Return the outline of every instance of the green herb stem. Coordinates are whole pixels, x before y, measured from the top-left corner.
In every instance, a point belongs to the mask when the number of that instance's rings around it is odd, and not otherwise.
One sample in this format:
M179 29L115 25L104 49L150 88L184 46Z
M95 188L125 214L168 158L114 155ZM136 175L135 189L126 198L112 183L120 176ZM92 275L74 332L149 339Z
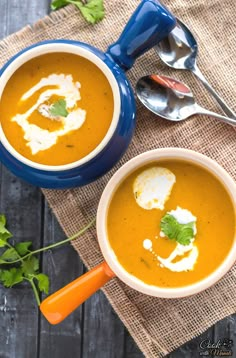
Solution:
M39 294L35 284L32 277L32 279L27 279L29 278L24 277L25 280L29 281L31 285L36 299L38 305L39 307L41 303L40 300Z
M77 233L68 238L64 240L50 245L30 252L24 256L22 257L17 253L19 257L17 260L8 262L9 261L4 262L4 266L6 264L12 264L16 263L20 261L24 261L27 258L32 255L37 254L44 251L57 247L74 240L75 239L81 235L91 227L95 223L96 219L94 218L92 221ZM11 245L7 243L9 245L12 247Z

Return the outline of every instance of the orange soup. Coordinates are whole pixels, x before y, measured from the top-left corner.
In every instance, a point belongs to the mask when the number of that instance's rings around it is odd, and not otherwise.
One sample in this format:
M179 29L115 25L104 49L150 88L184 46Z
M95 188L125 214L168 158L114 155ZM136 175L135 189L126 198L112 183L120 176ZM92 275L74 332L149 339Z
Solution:
M107 230L109 242L115 253L120 264L131 274L148 284L163 287L179 287L196 283L211 274L224 260L232 246L235 233L235 211L228 193L219 180L206 170L190 162L169 160L152 163L139 169L132 173L121 183L112 197L107 216Z
M88 60L75 54L63 53L50 53L33 59L25 63L12 75L3 92L0 104L0 123L7 139L17 152L32 161L47 165L60 165L72 163L84 157L94 150L104 138L111 124L114 108L114 101L111 87L106 77L98 67Z

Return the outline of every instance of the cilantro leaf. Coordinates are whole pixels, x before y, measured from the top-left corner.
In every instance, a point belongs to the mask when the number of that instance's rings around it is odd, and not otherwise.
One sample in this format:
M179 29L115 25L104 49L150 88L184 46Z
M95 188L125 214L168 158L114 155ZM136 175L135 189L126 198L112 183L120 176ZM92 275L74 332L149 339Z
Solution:
M67 117L69 113L66 108L66 101L64 99L60 99L54 103L50 108L50 114L55 117Z
M5 243L4 247L5 246L8 239L12 237L12 235L6 228L5 231L1 233L0 231L0 237L2 244ZM1 247L3 247L2 245Z
M161 220L161 230L168 238L172 240L176 240L179 244L184 245L189 245L194 236L194 223L182 224L181 224L171 215L167 213Z
M0 231L1 233L1 229L5 227L6 225L6 219L5 215L2 215L1 213L0 218Z
M6 217L4 215L0 215L0 247L4 247L6 244L7 239L11 237L12 237L12 235L6 228Z
M0 282L3 281L3 277L4 271L3 269L0 269Z
M24 274L26 277L30 277L38 273L39 265L39 260L34 256L30 256L25 260L23 261L22 266L22 270Z
M56 10L67 5L68 4L67 0L55 0L53 1L52 1L51 5L51 9L54 10Z
M3 238L0 238L0 248L4 247L5 245L6 247L6 243L7 243L5 239ZM1 237L1 234L0 236Z
M72 3L78 7L81 12L83 16L89 23L94 24L100 21L104 18L104 9L103 0L87 0L84 5L81 1L70 1L68 2Z
M9 270L1 270L0 275L0 280L4 285L6 287L11 287L16 284L22 282L24 278L23 279L22 270L19 268L12 268Z
M30 241L17 243L15 245L7 241L12 235L6 228L6 218L4 215L0 215L0 248L7 246L0 258L0 282L6 287L10 287L25 280L31 284L38 306L40 303L39 291L44 292L47 294L49 289L49 279L47 275L39 272L39 260L33 255L38 253L66 243L76 238L83 233L94 224L95 220L94 219L87 225L74 235L60 242L42 248L34 251L29 250L29 247L33 244ZM4 269L1 268L3 264ZM6 268L8 265L9 269ZM12 266L16 264L13 268Z
M77 7L78 7L80 11L83 16L89 23L94 24L102 20L105 16L103 0L53 0L51 4L51 9L54 10L61 8L68 4L73 4Z
M40 291L45 293L48 294L49 286L49 279L47 275L41 273L37 275L36 274L35 279L37 279L38 283L38 287Z
M189 245L194 236L194 233L193 226L191 227L187 225L189 224L183 225L182 223L181 228L181 230L179 232L177 236L177 242L183 245Z
M179 224L173 216L169 214L166 214L161 220L161 229L164 234L171 240L176 239L179 231Z
M29 251L28 249L32 244L32 242L28 241L26 242L24 242L16 243L15 248L19 255L22 256L26 255Z
M3 253L0 257L0 263L4 263L6 261L13 261L17 259L18 259L18 255L16 250L12 247L10 248L3 252Z

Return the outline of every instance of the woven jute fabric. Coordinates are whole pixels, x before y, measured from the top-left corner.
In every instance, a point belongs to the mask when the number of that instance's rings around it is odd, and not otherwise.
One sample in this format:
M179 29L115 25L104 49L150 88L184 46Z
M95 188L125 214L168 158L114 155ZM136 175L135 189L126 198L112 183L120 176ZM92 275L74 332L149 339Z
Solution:
M188 298L168 300L150 297L133 290L116 278L111 281L105 286L104 291L114 309L118 314L141 349L147 357L158 357L166 354L202 332L217 321L235 312L236 306L236 296L235 289L236 265L220 282L204 292ZM136 132L131 145L122 160L106 175L92 184L78 189L61 191L43 190L47 199L67 235L72 235L88 222L90 218L95 216L100 196L111 175L125 162L136 155L148 150L161 147L184 147L203 153L214 159L236 179L236 132L229 126L204 116L197 116L181 123L170 123L158 118L138 104ZM235 42L236 24L235 20L236 2L231 0L166 0L165 4L194 31L199 43L199 66L215 88L227 101L232 108L236 109L235 99L236 95L236 63ZM72 5L53 14L40 21L32 27L28 27L0 42L1 64L21 49L33 43L47 39L66 38L87 42L103 50L110 44L117 39L129 17L138 4L139 0L105 0L106 14L105 20L93 27L87 24ZM152 49L135 62L135 66L127 74L133 86L140 76L152 73L165 74L182 80L191 87L199 102L204 106L215 111L220 110L204 89L189 72L179 72L166 68ZM97 241L95 229L74 241L73 245L88 268L94 267L103 260Z

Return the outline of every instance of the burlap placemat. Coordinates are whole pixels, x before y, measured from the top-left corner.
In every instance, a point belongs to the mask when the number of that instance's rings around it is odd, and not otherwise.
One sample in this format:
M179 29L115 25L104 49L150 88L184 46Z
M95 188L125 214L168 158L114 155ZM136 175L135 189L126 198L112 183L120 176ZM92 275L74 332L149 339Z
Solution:
M171 300L148 297L131 289L115 278L105 286L104 291L114 309L118 314L141 349L147 357L163 356L188 340L199 334L220 319L235 312L236 304L235 283L236 265L218 284L204 292L189 298ZM135 137L126 154L114 169L105 176L94 183L76 190L56 191L44 190L44 193L66 234L70 235L78 231L95 214L99 199L104 187L114 171L129 159L138 154L150 149L170 146L190 148L212 157L236 179L236 134L232 127L222 124L216 120L205 117L195 117L185 122L175 124L159 119L138 104L137 127ZM235 18L236 2L230 0L165 0L166 5L195 31L199 44L199 65L215 88L219 91L231 106L235 109L236 67L235 39L236 27ZM106 19L93 27L87 24L72 5L39 22L33 27L28 27L0 42L1 65L15 53L21 49L35 42L47 39L68 38L87 42L105 50L108 45L117 38L127 20L139 2L138 0L106 0L105 4L106 8ZM166 68L160 61L154 51L151 51L138 60L128 76L133 85L140 76L154 72L170 75L183 80L190 85L202 105L214 110L218 109L210 97L189 73L176 72ZM72 243L89 269L103 260L96 240L95 231L91 231Z

